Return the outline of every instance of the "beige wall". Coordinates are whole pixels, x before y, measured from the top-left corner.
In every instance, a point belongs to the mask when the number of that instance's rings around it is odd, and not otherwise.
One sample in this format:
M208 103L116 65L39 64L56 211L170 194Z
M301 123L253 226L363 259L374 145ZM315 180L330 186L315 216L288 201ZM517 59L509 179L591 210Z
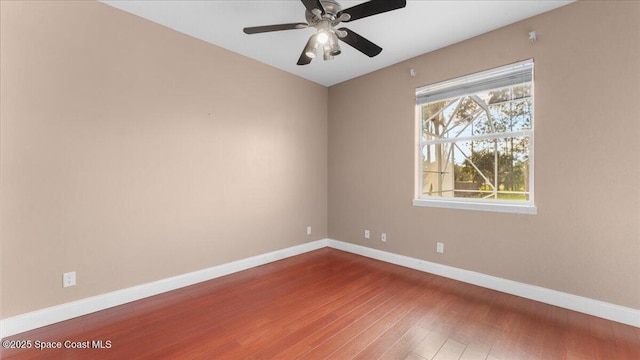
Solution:
M640 2L585 2L576 3L332 87L329 92L329 237L336 239L630 307L640 310L640 106ZM416 87L529 58L535 58L535 192L538 215L523 215L415 207L411 206L414 190L414 92ZM434 250L437 240L445 243L445 253L439 256ZM538 40L534 45L528 41L528 31L537 30ZM364 240L362 234L364 229L372 230L372 240ZM381 231L388 233L388 243L382 243L379 239ZM416 68L418 77L410 78L409 68Z
M327 88L310 82L93 1L1 1L1 108L2 314L3 318L308 242L327 237ZM78 286L62 289L61 274L77 270ZM313 226L313 236L306 236L306 225Z

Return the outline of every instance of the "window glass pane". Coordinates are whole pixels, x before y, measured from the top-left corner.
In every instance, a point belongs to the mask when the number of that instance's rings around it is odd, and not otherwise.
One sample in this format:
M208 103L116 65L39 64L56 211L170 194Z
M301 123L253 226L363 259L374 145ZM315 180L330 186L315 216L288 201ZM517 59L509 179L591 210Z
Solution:
M533 199L531 186L532 172L530 161L533 130L533 63L529 61L503 67L416 89L417 109L420 113L420 151L422 160L419 169L420 187L419 196L423 198L462 198L528 202Z
M434 144L428 145L423 148L422 191L423 195L443 197L450 197L454 196L454 170L450 155L452 151L453 144L448 144Z
M439 197L478 198L525 201L529 199L529 136L523 136L473 141L461 141L439 144L428 144L423 147L422 195Z
M530 93L531 84L521 86L505 88L486 92L472 96L468 96L422 105L422 122L423 140L429 140L478 136L532 129L533 102Z
M457 142L455 145L456 150L455 154L455 196L466 198L481 198L491 193L494 175L493 148L493 143L488 141L467 141L465 142Z
M445 130L445 112L448 112L453 102L449 100L428 104L422 106L422 123L423 139L428 140L433 140L442 138Z
M423 121L427 120L436 114L442 111L445 107L451 103L451 100L442 100L444 101L440 101L432 103L427 104L422 107L423 111L422 116Z
M493 122L496 132L506 132L531 129L532 109L531 84L528 84L520 86L500 89L486 93L486 102L493 118Z
M498 176L498 193L497 198L504 200L529 200L529 181L528 177L529 169L529 143L530 139L527 137L512 137L503 139L497 140L498 166L497 164Z
M445 122L446 128L444 132L446 138L454 138L459 137L466 131L471 136L470 129L474 122L478 121L478 115L481 115L482 110L476 101L469 97L466 96L459 99L456 103L456 107L451 109L449 112L445 112L447 121Z

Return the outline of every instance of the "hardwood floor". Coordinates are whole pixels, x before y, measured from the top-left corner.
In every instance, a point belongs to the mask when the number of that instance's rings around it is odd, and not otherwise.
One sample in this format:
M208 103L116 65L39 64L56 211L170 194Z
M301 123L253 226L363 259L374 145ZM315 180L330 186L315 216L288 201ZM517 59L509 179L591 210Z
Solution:
M14 336L9 339L53 342L86 341L102 340L104 347L110 340L110 349L87 349L3 350L2 359L341 359L446 359L640 359L640 329L444 278L326 248L206 282Z

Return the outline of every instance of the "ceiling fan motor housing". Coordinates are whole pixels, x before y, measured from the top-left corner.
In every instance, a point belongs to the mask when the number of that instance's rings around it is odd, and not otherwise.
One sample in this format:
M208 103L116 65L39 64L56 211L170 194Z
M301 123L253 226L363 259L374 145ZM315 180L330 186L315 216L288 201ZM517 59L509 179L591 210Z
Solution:
M315 26L320 22L324 20L333 23L337 19L338 15L342 9L339 3L334 0L320 0L320 2L323 7L323 9L317 9L321 11L316 14L306 10L305 15L307 21L310 26ZM324 14L321 13L324 10Z

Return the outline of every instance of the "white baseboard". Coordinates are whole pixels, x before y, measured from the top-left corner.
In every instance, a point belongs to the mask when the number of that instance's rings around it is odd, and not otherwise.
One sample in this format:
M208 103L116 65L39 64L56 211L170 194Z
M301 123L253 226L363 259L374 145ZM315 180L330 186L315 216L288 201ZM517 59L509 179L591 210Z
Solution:
M17 334L102 310L191 285L262 265L307 252L326 247L328 239L324 239L291 247L220 265L198 271L124 289L63 304L0 320L0 338Z
M471 271L413 258L349 243L328 239L328 246L337 249L390 263L417 270L453 279L491 289L552 305L599 317L633 326L640 327L640 310L634 309L541 287L509 280Z
M84 315L216 278L325 247L329 247L382 261L480 286L518 296L603 318L637 327L640 327L640 310L625 307L536 286L487 275L366 247L330 239L324 239L216 266L206 269L108 293L0 320L0 338L10 336Z

